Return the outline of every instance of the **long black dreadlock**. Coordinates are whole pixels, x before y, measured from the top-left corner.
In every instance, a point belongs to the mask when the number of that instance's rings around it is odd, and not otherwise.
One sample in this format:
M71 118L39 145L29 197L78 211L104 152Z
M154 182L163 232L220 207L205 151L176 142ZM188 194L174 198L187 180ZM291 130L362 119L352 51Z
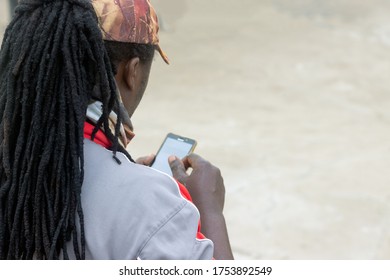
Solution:
M68 259L66 242L73 238L74 255L79 259L85 258L85 243L83 214L80 199L81 188L83 180L83 129L86 111L94 87L98 87L101 97L103 113L96 127L103 127L107 136L113 144L112 149L115 157L116 150L125 151L118 143L118 138L121 121L120 114L114 134L109 130L108 114L119 104L111 62L105 48L92 5L89 0L21 0L15 11L15 15L5 32L0 54L0 110L1 114L0 133L0 259L57 259L61 257ZM81 228L78 235L75 228Z

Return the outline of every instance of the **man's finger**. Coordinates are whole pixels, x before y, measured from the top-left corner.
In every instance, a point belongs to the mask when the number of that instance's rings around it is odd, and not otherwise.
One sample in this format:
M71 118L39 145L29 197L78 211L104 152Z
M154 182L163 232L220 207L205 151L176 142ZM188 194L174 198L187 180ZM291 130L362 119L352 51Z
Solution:
M154 153L153 155L152 153L151 155L138 158L136 161L137 164L146 165L146 166L150 166L150 165L153 161L155 157Z
M206 162L203 158L198 155L194 153L191 153L183 159L183 163L186 169L190 168L188 167L195 168L200 164Z
M173 177L180 181L181 181L187 177L186 171L185 167L183 163L180 159L175 156L170 156L168 159L169 164L172 171Z

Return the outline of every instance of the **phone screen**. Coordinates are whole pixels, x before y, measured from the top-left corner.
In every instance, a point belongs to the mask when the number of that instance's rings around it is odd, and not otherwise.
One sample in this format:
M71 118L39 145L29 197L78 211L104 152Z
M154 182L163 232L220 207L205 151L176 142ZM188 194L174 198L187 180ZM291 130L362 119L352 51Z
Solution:
M151 166L152 167L168 174L172 176L172 173L168 161L168 156L174 155L179 158L183 158L191 152L192 152L196 144L196 141L170 133L169 133L165 139L156 156L155 160Z

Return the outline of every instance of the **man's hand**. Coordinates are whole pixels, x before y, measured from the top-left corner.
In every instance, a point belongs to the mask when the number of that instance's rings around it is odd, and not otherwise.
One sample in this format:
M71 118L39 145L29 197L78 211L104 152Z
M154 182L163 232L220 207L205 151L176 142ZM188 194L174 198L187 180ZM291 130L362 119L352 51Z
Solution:
M223 211L225 198L225 189L223 179L219 169L198 155L194 154L190 154L182 160L174 156L170 156L168 160L173 174L173 177L186 186L191 195L194 203L197 207L201 215L202 231L205 235L213 241L214 245L214 257L217 259L233 259L233 255L230 247L225 220L223 215ZM187 170L192 167L192 172L188 175Z
M201 213L206 212L216 214L222 214L224 205L225 195L225 189L223 179L219 169L198 155L194 154L190 154L181 161L181 160L172 155L169 159L170 166L173 174L173 177L186 186L190 193L194 203L198 208ZM186 174L189 168L193 169L190 175Z

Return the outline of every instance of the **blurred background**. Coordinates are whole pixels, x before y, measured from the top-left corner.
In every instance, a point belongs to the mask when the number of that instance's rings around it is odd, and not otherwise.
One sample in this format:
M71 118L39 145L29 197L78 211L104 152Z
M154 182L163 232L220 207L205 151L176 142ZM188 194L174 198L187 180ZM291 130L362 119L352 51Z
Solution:
M156 152L167 132L172 132L196 139L198 143L197 152L219 167L224 175L226 190L225 212L232 246L237 259L390 259L390 253L390 60L390 0L293 0L212 0L153 0L161 22L160 42L172 63L168 66L156 55L147 91L139 108L133 117L136 135L129 147L130 154L136 157ZM9 19L10 2L1 0L1 33Z

